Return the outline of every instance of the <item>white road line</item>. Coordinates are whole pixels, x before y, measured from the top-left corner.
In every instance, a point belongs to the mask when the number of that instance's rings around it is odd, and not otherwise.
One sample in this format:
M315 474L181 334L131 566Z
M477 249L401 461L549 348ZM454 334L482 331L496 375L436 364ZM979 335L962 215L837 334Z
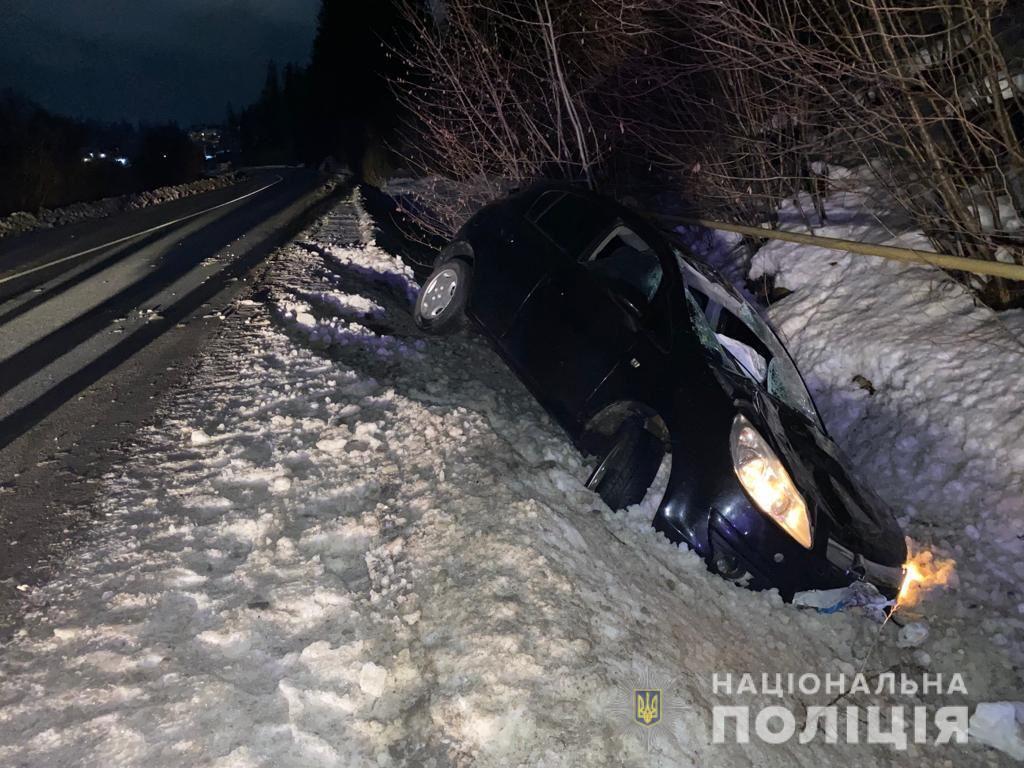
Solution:
M50 267L124 242L162 229L234 203L257 194L282 181L283 177L278 176L276 180L260 188L228 201L211 207L150 228L79 252L5 277L0 279L1 284Z

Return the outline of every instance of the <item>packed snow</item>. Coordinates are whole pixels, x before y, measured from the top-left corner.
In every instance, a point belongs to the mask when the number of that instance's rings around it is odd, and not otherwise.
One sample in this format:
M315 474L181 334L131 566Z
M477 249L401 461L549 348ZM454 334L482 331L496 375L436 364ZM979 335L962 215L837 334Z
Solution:
M1015 747L1021 640L1021 415L1014 406L1024 350L998 320L935 270L774 245L759 252L753 274L770 269L794 293L770 309L802 365L829 426L857 467L899 508L913 539L957 560L957 589L927 595L914 616L880 625L855 611L827 615L783 603L775 593L752 593L709 574L696 555L672 545L650 528L658 487L633 509L614 515L582 483L588 466L479 336L424 337L409 314L416 287L410 268L378 246L358 192L277 254L262 288L232 314L189 385L164 406L162 421L142 434L130 460L104 480L103 524L53 582L25 592L26 622L0 658L0 764L20 766L641 766L1000 765ZM782 705L801 715L834 697L824 692L725 696L713 688L712 675L754 673L881 674L962 671L969 694L952 698L856 693L846 699L860 705L971 704L972 744L828 744L822 735L808 743L712 743L712 705ZM664 691L664 722L647 729L635 723L629 695L637 686ZM854 234L856 216L842 224L837 201L833 236ZM874 395L852 383L856 374L872 381Z
M77 203L54 209L43 208L35 213L20 211L0 216L0 238L43 228L57 227L88 220L103 218L121 212L139 209L186 197L227 187L239 182L239 174L233 172L177 185L167 186L141 192Z

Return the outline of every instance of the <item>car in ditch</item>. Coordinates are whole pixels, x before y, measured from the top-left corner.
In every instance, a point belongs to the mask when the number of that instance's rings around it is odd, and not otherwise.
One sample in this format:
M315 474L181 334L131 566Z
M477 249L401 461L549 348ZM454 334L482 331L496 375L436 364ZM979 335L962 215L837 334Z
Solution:
M715 271L672 242L644 217L605 197L568 186L544 185L510 195L477 211L439 255L414 304L415 323L427 333L450 333L468 317L582 451L596 458L587 484L614 510L642 501L667 455L671 462L667 485L653 520L654 528L699 553L713 572L755 589L776 588L787 599L800 590L836 588L864 579L892 598L900 589L907 552L904 536L889 507L866 485L852 478L846 460L826 430L802 378L784 344L755 307Z

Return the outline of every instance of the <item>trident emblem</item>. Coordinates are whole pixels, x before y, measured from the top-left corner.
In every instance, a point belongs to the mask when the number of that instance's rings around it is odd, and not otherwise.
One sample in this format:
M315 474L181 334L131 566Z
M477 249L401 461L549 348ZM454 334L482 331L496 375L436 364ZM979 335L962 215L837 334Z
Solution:
M661 718L661 704L662 698L660 690L634 690L635 710L635 720L640 724L646 726L651 726L659 722Z

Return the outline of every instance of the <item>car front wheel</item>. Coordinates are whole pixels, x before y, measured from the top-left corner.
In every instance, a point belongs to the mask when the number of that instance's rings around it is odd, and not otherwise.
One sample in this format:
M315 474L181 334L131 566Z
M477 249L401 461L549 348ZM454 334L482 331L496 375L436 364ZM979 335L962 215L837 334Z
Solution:
M463 320L469 293L472 268L465 260L453 258L439 264L421 288L415 304L414 316L417 326L428 333L439 334L452 332L460 326Z
M658 437L647 430L639 420L630 420L622 426L586 482L585 487L598 493L611 510L617 511L642 501L656 475L664 454L664 446Z

